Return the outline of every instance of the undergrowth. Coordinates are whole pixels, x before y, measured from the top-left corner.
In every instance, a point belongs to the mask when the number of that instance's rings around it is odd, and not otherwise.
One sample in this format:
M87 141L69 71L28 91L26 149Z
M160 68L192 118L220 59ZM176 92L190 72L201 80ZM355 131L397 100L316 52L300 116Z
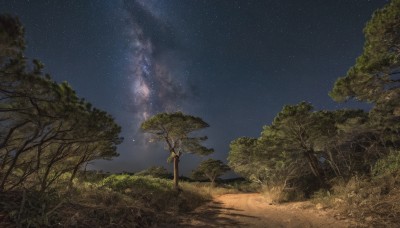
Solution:
M112 175L99 181L91 182L84 181L76 182L73 189L59 188L44 192L22 189L4 193L0 193L0 227L8 227L12 226L23 227L158 227L162 224L176 224L180 213L188 212L212 199L212 196L237 191L232 189L215 188L203 183L181 183L181 191L174 190L171 180L162 179L146 176Z
M393 173L374 177L354 177L348 181L337 181L333 186L332 191L320 191L315 193L312 200L315 204L320 204L325 208L333 208L340 212L336 215L340 220L349 217L359 222L360 226L371 227L396 227L400 222L400 175Z

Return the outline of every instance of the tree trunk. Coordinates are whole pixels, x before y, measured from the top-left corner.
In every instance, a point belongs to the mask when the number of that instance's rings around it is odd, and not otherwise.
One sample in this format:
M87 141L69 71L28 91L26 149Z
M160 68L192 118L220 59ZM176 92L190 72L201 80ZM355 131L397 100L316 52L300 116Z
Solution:
M81 165L85 163L86 157L85 155L84 155L75 166L73 170L69 181L69 186L67 187L72 188L73 184L73 180L75 177L77 173L77 172L81 166ZM85 167L85 172L86 170L86 165Z
M174 160L173 158L174 164L174 177L173 181L174 185L174 187L177 191L179 188L179 156L174 156Z
M211 182L211 186L214 187L216 186L215 179L212 179Z
M216 176L214 176L211 174L205 174L208 179L209 177L210 183L211 181L211 186L214 187L215 186L215 182Z
M321 185L321 187L325 188L327 187L326 184L324 176L324 173L322 169L318 163L318 161L316 157L315 157L313 152L308 152L310 151L306 152L305 152L307 159L309 163L311 169L313 173L317 178L319 181Z
M80 164L75 166L72 172L69 182L68 187L69 189L73 187L73 181L79 168L81 164L80 162Z

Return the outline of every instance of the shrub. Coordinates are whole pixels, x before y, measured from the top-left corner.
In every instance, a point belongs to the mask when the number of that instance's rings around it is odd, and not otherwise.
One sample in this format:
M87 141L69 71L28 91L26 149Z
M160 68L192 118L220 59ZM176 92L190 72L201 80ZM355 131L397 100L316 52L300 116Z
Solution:
M398 172L400 169L400 152L398 151L391 151L387 156L377 161L373 167L372 172L373 176L379 176L388 174L392 174Z

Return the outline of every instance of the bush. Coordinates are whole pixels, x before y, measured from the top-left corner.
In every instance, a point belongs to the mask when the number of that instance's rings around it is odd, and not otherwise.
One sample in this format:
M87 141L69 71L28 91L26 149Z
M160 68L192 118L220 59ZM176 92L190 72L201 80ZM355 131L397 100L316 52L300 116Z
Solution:
M141 171L135 174L135 175L140 176L149 176L157 178L172 179L173 179L173 174L167 171L167 169L161 166L153 166L149 168Z
M101 183L105 186L119 192L124 191L129 188L132 190L141 190L150 192L171 191L172 187L172 182L164 179L149 177L151 176L132 176L124 174L122 175L112 175L104 179Z
M333 192L317 192L313 197L313 202L322 204L323 206L338 209L340 217L350 217L356 219L359 223L375 227L396 227L400 222L400 176L391 174L378 176L372 179L368 177L354 177L348 181L338 180L333 184Z
M305 199L304 192L300 190L293 188L284 188L281 186L274 186L270 187L264 186L262 191L264 195L274 203L280 203L292 201L298 201L303 200Z
M378 176L396 173L396 172L400 171L400 152L398 151L391 151L387 156L377 161L373 167L372 172L373 176Z

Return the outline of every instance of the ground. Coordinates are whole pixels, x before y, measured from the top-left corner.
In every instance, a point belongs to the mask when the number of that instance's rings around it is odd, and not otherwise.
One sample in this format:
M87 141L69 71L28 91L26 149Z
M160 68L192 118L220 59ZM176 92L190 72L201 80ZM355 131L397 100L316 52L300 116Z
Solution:
M302 228L313 227L336 228L355 226L355 224L348 220L339 220L335 218L335 212L319 208L309 202L300 202L275 205L263 195L256 193L250 194L227 194L217 197L211 202L199 208L187 216L186 215L182 218L180 227L297 227Z

